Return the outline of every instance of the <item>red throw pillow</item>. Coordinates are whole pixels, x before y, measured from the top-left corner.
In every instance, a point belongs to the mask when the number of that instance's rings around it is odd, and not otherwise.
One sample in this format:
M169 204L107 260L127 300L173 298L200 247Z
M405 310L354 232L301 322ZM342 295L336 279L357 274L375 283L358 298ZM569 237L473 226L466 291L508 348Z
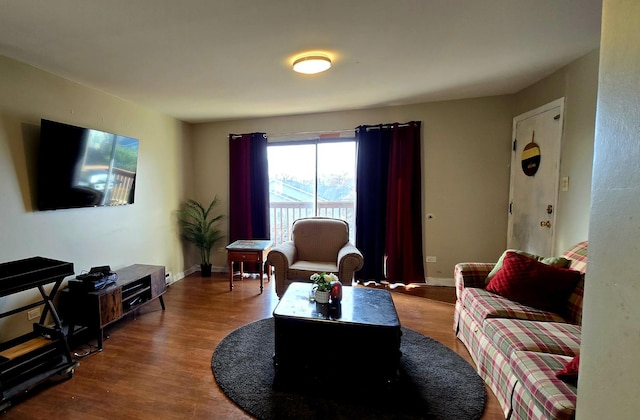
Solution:
M573 358L564 366L562 370L556 372L556 377L564 381L572 383L576 383L578 378L579 363L580 355L578 354Z
M507 252L503 262L503 266L490 281L486 287L486 290L497 294L524 305L561 314L565 312L567 299L581 278L581 273L577 271L548 265L514 252Z

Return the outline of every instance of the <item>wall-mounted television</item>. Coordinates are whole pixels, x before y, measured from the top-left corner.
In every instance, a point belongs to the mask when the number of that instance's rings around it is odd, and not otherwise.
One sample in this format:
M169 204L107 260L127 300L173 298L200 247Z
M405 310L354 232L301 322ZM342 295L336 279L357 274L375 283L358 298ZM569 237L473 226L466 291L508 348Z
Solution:
M139 142L137 139L88 128L75 126L59 122L42 119L41 126L37 168L37 205L39 210L50 210L87 207L131 205L134 201Z

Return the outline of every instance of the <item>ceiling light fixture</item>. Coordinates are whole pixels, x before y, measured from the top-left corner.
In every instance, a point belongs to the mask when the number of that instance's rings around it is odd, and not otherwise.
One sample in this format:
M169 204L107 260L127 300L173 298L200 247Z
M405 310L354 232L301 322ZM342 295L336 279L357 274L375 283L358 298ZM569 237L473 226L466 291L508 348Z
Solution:
M315 54L301 57L295 60L293 64L293 70L300 73L309 74L314 74L322 72L328 70L332 65L331 61L328 57L320 55Z

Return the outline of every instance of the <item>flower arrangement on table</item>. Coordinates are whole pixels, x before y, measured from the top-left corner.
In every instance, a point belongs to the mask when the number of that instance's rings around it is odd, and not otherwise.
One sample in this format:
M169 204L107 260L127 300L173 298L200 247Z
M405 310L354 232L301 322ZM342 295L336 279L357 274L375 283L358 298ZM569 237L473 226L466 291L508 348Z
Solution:
M338 281L338 277L332 273L327 273L321 272L323 273L315 273L310 276L310 280L314 283L314 290L325 292L330 292L333 282Z

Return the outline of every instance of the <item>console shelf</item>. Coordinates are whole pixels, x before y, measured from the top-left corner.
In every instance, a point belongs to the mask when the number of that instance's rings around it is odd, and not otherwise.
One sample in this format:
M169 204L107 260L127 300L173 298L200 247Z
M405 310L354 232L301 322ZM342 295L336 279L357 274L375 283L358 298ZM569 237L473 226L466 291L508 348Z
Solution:
M104 328L147 303L157 298L159 299L162 309L165 310L163 295L166 291L165 272L164 266L134 264L117 271L117 279L115 283L101 290L88 292L79 290L64 289L61 293L61 309L64 320L69 324L69 338L71 339L76 326L83 326L96 331L99 351L103 349L104 333Z
M44 305L39 322L33 324L33 331L0 344L0 411L11 405L11 400L17 395L28 391L42 382L55 376L64 376L71 377L77 364L72 358L60 319L53 304L53 300L62 282L66 276L74 274L72 263L39 257L26 259L0 264L0 297L36 288L40 293L42 300L0 313L0 319L33 308ZM49 314L53 320L54 326L44 325ZM43 286L54 283L48 293Z

